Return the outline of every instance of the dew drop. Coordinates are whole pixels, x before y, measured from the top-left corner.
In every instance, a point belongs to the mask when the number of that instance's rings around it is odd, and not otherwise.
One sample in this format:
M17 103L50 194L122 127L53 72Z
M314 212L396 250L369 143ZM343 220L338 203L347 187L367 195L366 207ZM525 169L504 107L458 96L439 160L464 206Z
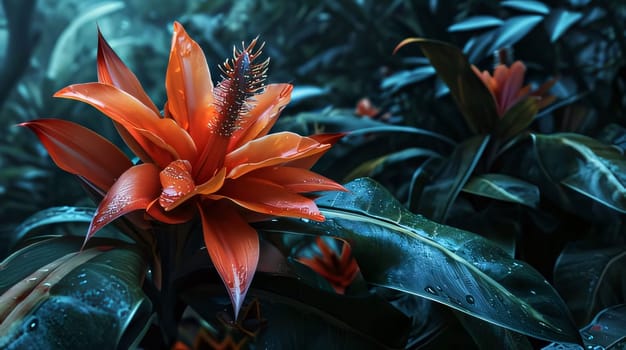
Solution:
M86 273L82 273L77 276L80 280L80 278L85 278L86 277Z
M38 325L38 320L39 319L35 318L28 323L27 328L28 331L33 331L37 329Z
M466 295L466 299L467 303L472 304L476 303L475 302L475 300L473 296L471 295Z
M119 318L123 318L127 317L129 312L128 309L120 309L122 310L118 310L118 314Z
M89 282L86 280L81 280L79 283L79 285L85 285Z
M438 295L438 292L432 287L430 286L426 286L424 290L428 293L432 294L433 295Z

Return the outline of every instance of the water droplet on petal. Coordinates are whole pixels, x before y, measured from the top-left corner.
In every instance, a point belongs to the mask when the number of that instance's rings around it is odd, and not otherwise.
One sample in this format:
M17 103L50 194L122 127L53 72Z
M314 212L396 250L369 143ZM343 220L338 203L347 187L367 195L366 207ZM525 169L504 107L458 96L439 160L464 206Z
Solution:
M475 300L473 296L471 295L466 295L466 299L467 303L472 304L476 303L475 302Z

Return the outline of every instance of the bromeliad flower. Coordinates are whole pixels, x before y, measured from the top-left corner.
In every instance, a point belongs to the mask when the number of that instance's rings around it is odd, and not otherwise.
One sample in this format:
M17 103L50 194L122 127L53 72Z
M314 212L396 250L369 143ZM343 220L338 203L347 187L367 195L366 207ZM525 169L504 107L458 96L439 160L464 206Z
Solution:
M163 116L144 91L136 77L124 64L100 34L98 52L98 82L72 85L57 92L54 96L87 102L113 120L121 136L141 162L135 165L112 143L80 125L56 119L42 119L21 124L35 132L59 167L76 175L104 195L91 223L86 240L115 219L138 210L145 211L147 217L168 224L184 223L199 215L207 251L230 295L236 316L252 280L259 259L259 239L257 233L249 224L251 214L324 220L314 201L302 193L332 190L346 190L340 185L308 169L343 135L333 134L304 137L290 132L268 133L282 109L289 102L292 86L288 84L263 84L269 61L257 62L262 46L256 49L257 40L234 51L234 57L222 65L223 80L214 88L202 49L187 34L179 23L175 23L170 55L165 81L167 97Z
M488 71L481 71L476 67L472 65L472 69L477 76L481 79L491 93L495 103L498 116L502 118L510 108L522 100L528 97L534 98L537 102L537 109L543 108L553 102L556 97L547 95L547 91L557 82L553 79L545 83L536 90L531 92L529 85L523 86L526 67L521 61L516 61L509 67L503 64L497 65L492 76Z
M309 258L300 258L299 261L309 267L327 280L338 294L344 294L347 287L352 283L359 273L359 267L354 257L352 255L349 243L343 242L340 255L325 242L323 238L318 236L316 242L322 256L317 255Z

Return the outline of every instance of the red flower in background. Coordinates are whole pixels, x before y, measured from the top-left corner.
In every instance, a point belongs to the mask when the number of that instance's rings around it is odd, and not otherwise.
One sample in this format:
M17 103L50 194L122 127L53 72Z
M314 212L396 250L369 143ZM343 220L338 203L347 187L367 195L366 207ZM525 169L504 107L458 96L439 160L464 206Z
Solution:
M284 106L289 102L292 86L288 84L263 85L268 61L257 63L261 48L255 50L256 39L248 46L235 51L233 59L225 62L222 68L224 79L214 88L202 49L187 34L179 23L175 23L166 80L167 101L163 116L147 95L133 73L129 70L100 35L98 50L98 82L72 85L57 92L54 96L78 100L92 105L114 121L121 136L142 163L135 165L114 145L95 133L77 124L57 119L42 119L20 124L34 131L59 167L78 176L104 196L91 223L86 240L110 222L133 211L141 210L147 212L147 217L168 224L184 223L199 214L207 250L230 295L236 316L252 280L259 259L259 241L257 233L248 223L249 213L259 213L265 216L278 216L324 220L315 203L302 193L331 190L346 190L340 185L308 169L343 135L333 134L304 137L290 132L268 133Z
M300 258L299 261L309 267L328 281L338 294L344 294L346 289L354 280L359 272L358 264L352 255L350 245L344 242L341 251L339 255L325 242L323 238L318 236L316 239L316 243L321 253L321 256L315 256L311 258Z
M547 91L553 86L556 80L551 80L545 83L535 91L530 92L530 85L523 86L526 67L521 61L516 61L509 67L503 64L497 65L492 75L487 71L481 71L476 67L472 65L472 69L483 82L491 93L495 102L498 116L502 118L506 112L518 102L530 96L536 99L538 104L538 109L544 108L555 100L555 96L551 96L547 95Z

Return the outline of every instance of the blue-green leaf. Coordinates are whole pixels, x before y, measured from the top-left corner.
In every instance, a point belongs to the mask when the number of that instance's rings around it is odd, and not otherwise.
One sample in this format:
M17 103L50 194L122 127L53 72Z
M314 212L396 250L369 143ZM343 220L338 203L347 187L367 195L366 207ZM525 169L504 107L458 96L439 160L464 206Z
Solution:
M515 44L520 40L544 19L544 17L539 15L525 15L523 16L519 16L513 17L505 21L499 29L499 33L497 39L492 45L489 51L493 51L506 46L511 46Z
M3 261L0 270L0 284L2 291L0 298L0 349L10 344L14 349L58 349L91 347L96 348L127 348L136 343L147 328L152 311L151 301L144 296L142 285L147 266L144 256L135 248L112 240L104 241L96 239L93 243L105 243L99 246L92 245L81 251L82 239L75 237L62 237L37 242L16 252Z
M582 13L578 12L573 12L562 9L556 9L546 21L546 28L550 34L550 38L551 42L557 41L568 29L579 21L583 17Z
M448 27L448 32L455 32L475 30L480 29L492 27L501 25L505 22L497 17L489 16L474 16L466 19L460 22L454 24Z
M462 188L463 188L473 172L487 145L490 139L489 135L477 135L458 145L451 155L446 159L438 163L439 166L429 172L424 172L423 175L417 174L413 178L410 193L410 207L432 219L439 222L444 222L450 209Z
M509 0L507 1L501 1L500 6L512 8L514 9L546 15L550 13L550 8L542 2L531 0Z
M262 231L273 234L298 233L338 236L349 242L364 277L369 283L424 297L469 315L516 332L542 339L565 342L580 343L578 331L572 322L566 306L552 287L538 272L525 262L514 260L504 251L490 241L478 235L434 222L409 212L380 185L369 179L358 179L346 185L349 192L325 195L317 200L318 207L327 219L323 222L312 222L308 220L282 219L258 225Z
M605 144L584 135L569 133L561 133L548 135L532 134L536 155L544 172L553 181L622 213L626 213L626 158L617 147Z
M535 185L514 177L502 174L492 173L487 174L477 175L470 178L463 188L463 191L469 193L498 200L525 205L534 208L538 205L540 197L539 189Z

